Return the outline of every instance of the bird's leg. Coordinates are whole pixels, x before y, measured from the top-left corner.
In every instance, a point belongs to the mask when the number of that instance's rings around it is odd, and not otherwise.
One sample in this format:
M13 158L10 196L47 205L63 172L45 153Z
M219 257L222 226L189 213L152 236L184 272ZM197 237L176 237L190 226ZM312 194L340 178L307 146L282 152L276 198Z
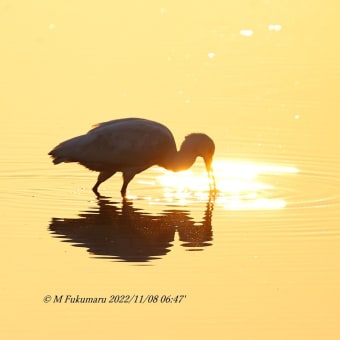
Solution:
M128 185L130 181L134 178L135 174L134 172L123 172L123 184L121 190L121 194L124 199L126 196L126 190Z
M95 194L99 197L101 196L99 192L98 193L98 188L100 184L108 179L115 174L116 171L108 170L106 171L102 171L99 173L97 181L92 189Z

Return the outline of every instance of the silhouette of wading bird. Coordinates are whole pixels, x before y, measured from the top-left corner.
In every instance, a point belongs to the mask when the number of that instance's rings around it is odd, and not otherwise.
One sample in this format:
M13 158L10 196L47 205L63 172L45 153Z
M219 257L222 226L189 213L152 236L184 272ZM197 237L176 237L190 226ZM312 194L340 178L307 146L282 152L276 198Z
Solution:
M76 162L91 170L100 172L97 181L92 189L99 198L98 186L117 172L123 172L123 184L121 188L121 194L124 199L128 185L135 175L154 165L176 172L190 168L198 156L203 158L209 178L210 191L216 190L212 167L212 160L215 149L214 140L202 133L194 133L187 135L178 152L177 150L175 140L170 130L162 124L149 120L137 118L128 118L109 121L97 125L86 134L69 139L56 146L49 154L53 159L53 164Z

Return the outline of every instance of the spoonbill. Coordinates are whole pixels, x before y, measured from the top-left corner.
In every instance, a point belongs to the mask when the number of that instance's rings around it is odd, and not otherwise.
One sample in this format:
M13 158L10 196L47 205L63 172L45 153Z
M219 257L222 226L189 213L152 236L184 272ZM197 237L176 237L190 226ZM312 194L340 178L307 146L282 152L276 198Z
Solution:
M99 197L98 186L119 171L123 173L123 184L121 188L121 196L125 198L128 185L135 175L155 165L176 172L190 168L198 157L203 157L208 175L210 190L213 190L211 184L216 191L212 167L212 161L215 149L214 141L204 133L193 133L186 136L178 152L173 134L167 127L157 122L139 118L125 118L108 121L98 124L85 134L67 140L61 143L49 152L54 164L76 162L91 170L99 172L98 178L92 190Z

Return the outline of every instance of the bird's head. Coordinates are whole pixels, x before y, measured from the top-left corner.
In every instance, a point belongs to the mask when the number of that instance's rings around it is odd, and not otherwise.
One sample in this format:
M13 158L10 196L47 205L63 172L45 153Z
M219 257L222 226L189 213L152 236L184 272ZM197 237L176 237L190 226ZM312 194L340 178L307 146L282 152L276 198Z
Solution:
M186 148L191 149L192 153L197 157L202 157L205 163L206 169L210 178L212 179L214 185L215 187L215 180L213 174L212 163L215 150L215 145L213 141L210 137L205 134L201 133L194 133L187 136L186 137L181 147L181 148Z

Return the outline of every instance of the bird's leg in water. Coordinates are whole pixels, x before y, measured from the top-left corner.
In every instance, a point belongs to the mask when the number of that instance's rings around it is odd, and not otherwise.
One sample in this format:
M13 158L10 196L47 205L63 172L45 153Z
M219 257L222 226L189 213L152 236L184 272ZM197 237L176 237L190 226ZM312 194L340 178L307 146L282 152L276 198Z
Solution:
M130 181L134 178L135 174L134 172L132 173L128 172L124 172L123 175L123 179L124 181L121 190L121 194L124 199L126 196L126 190L128 185Z
M99 173L97 181L92 189L95 194L99 197L101 196L99 192L98 193L98 188L100 184L108 179L115 174L115 171L107 170L109 171L103 171Z

